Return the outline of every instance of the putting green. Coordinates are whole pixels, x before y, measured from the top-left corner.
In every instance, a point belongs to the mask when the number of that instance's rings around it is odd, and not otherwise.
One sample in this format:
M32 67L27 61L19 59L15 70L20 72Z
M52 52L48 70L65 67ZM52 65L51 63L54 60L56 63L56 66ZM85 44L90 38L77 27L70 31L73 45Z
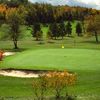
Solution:
M77 70L96 70L100 69L100 51L98 50L79 49L40 49L38 50L30 50L19 53L16 53L18 54L12 56L6 57L2 63L0 64L0 68L9 68L26 69L60 69Z

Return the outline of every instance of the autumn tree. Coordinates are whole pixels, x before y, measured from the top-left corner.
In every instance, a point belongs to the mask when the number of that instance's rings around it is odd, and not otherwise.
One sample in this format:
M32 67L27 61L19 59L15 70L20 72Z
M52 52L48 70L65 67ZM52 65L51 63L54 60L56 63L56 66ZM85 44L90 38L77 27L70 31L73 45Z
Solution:
M87 32L88 32L95 36L96 42L97 44L99 42L98 37L98 35L100 31L100 15L96 15L98 16L90 16L88 20L90 21L88 21Z
M74 72L73 74L71 73L66 72L68 71L59 72L55 71L53 72L49 72L42 75L40 75L40 77L36 80L33 81L33 85L34 93L37 99L38 100L45 100L46 94L47 91L48 93L51 89L51 93L53 93L53 98L55 98L55 100L62 100L61 97L62 99L62 91L64 92L64 96L63 96L65 99L66 100L75 100L73 99L72 98L72 97L68 95L68 92L67 87L75 84L77 77L77 76ZM52 100L51 98L50 100Z
M19 35L20 31L21 18L20 14L21 15L18 11L18 9L14 8L10 8L12 9L8 9L6 13L6 18L8 23L10 27L10 34L8 35L10 35L12 40L14 44L14 49L18 49L18 45L17 44L18 40L20 33Z
M33 82L33 86L34 94L36 98L36 100L44 100L46 91L47 89L47 85L46 81L47 83L46 78L47 77L43 76L40 75L38 79L39 80L34 80Z
M9 7L19 7L19 5L26 5L28 2L28 0L0 0L0 3L4 3L5 4Z
M57 71L53 72L50 72L47 74L45 76L47 80L47 85L50 89L51 87L53 91L52 92L54 93L55 97L56 100L60 100L61 98L61 94L64 89L65 93L65 97L68 93L67 88L70 84L71 85L75 84L76 80L76 74L71 74L66 71L60 72L55 72Z
M5 19L5 15L7 8L7 6L3 4L0 4L0 25L2 25L6 20Z
M76 32L78 36L81 36L82 34L82 27L80 23L78 22L76 26Z
M33 22L48 23L53 23L55 22L60 23L62 21L72 21L77 20L82 21L84 16L93 15L100 14L100 12L97 10L92 9L88 8L76 7L70 7L66 5L65 7L65 5L59 6L53 6L49 4L45 4L35 3L34 4L30 2L27 1L29 0L0 0L0 4L2 3L8 6L6 7L8 8L12 8L16 7L17 8L22 5L26 7L27 10L26 19L27 24L30 25L30 24L33 25Z

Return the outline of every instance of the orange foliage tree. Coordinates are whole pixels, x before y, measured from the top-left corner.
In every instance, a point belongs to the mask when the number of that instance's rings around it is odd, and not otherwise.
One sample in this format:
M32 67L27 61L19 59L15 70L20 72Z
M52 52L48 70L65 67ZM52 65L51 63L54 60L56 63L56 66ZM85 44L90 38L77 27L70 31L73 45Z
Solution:
M66 71L62 72L58 72L57 71L53 72L49 72L46 74L40 76L38 81L38 79L36 80L34 80L33 85L33 87L35 95L38 99L39 100L44 100L45 96L45 94L46 92L51 90L51 91L53 94L56 100L60 100L61 96L62 96L62 92L65 92L65 98L69 97L68 96L68 94L67 87L71 85L74 85L76 81L77 77L77 75L75 73L71 74Z
M7 8L7 6L3 4L0 4L0 24L2 24L2 23L5 19L5 15Z

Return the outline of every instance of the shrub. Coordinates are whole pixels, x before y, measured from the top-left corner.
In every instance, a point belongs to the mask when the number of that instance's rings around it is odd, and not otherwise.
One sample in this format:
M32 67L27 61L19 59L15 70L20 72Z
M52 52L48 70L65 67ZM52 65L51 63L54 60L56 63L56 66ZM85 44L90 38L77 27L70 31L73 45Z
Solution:
M62 96L62 92L64 92L65 97L63 97L67 99L65 100L74 100L74 98L68 95L67 87L70 85L71 85L75 84L76 80L76 74L72 74L67 72L68 71L60 72L54 71L56 72L49 72L45 74L40 76L39 79L35 80L34 79L33 85L34 93L37 98L37 100L44 100L45 96L45 93L50 90L51 90L51 91L55 98L55 100L61 100Z
M1 51L0 52L0 61L2 61L3 57L3 53L5 52Z

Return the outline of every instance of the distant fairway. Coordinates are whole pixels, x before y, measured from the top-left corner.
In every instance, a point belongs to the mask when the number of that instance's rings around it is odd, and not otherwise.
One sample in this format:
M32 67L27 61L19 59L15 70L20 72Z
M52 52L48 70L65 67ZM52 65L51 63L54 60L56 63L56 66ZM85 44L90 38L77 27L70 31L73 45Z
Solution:
M7 56L1 64L0 63L0 68L7 68L24 69L41 69L39 70L43 69L47 70L49 69L53 70L51 69L64 70L62 69L76 70L96 70L100 69L100 51L98 50L79 49L45 49L33 50L34 49L26 51L19 53L16 54L16 55L8 57Z

